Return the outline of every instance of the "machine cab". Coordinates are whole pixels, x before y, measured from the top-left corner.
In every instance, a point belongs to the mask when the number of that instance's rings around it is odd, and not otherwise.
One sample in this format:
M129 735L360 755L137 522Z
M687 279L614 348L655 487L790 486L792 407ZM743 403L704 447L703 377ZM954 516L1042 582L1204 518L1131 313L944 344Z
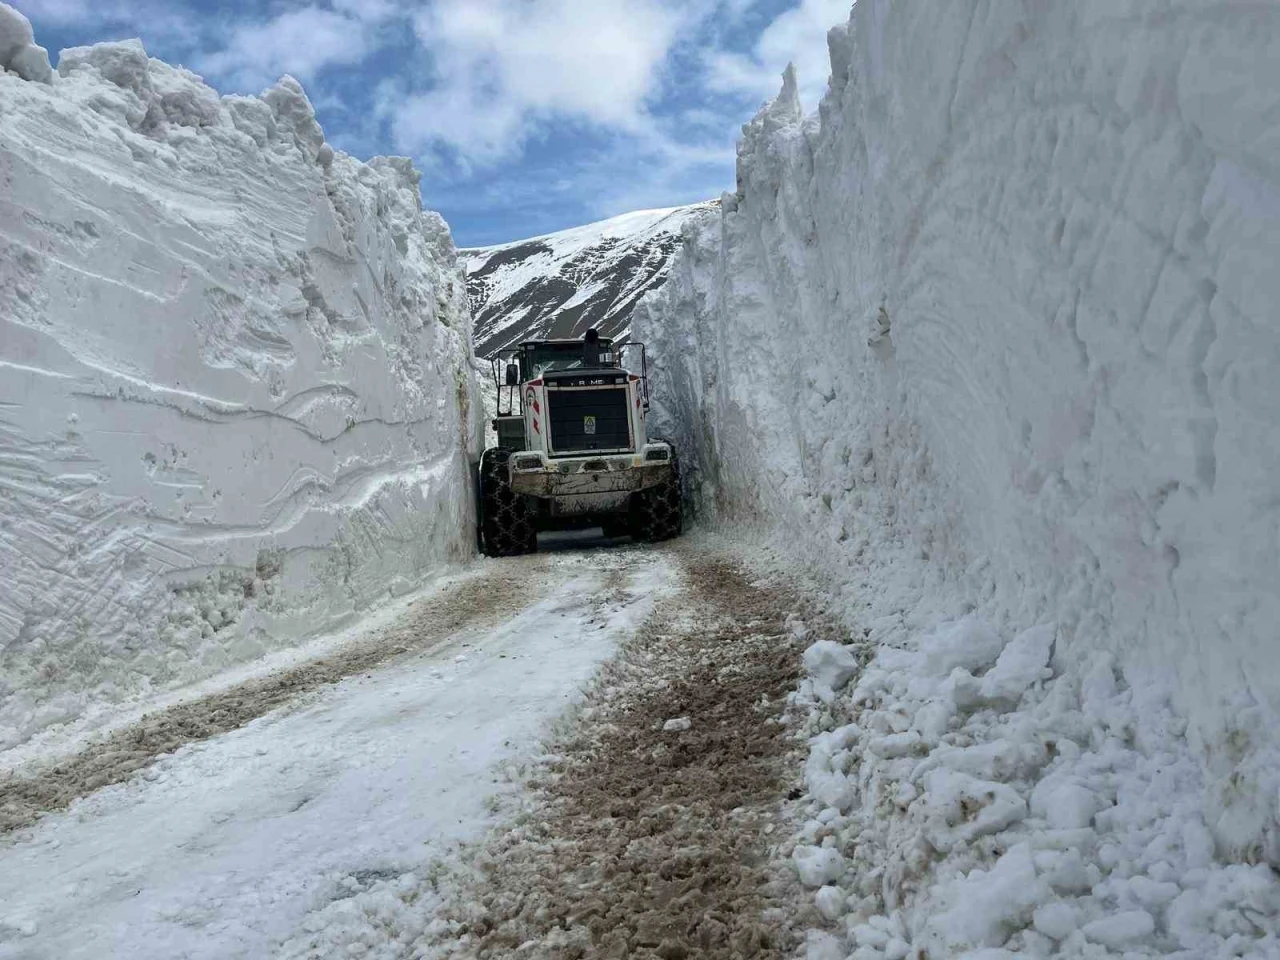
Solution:
M599 337L592 329L584 339L528 341L493 358L494 377L498 392L498 415L494 423L500 446L513 450L539 451L548 457L635 452L644 442L643 421L648 408L644 345L632 342L616 348L612 339ZM626 369L625 360L634 360L639 372Z
M494 423L499 445L484 451L479 468L480 493L479 520L481 549L490 556L505 556L537 550L536 531L599 525L609 537L624 532L641 541L654 542L678 535L681 524L680 478L675 450L667 440L647 438L648 393L643 344L617 344L590 331L583 340L544 340L523 342L491 359L499 405Z

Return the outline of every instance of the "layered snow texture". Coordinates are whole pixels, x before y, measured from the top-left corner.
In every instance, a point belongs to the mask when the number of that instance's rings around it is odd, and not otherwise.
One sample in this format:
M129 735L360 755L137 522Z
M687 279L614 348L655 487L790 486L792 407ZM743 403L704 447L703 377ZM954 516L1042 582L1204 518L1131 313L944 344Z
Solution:
M463 276L445 223L421 209L416 172L407 160L378 158L365 165L329 147L300 85L287 77L259 97L220 97L191 73L148 58L138 41L65 50L50 84L0 75L0 608L0 748L107 701L197 678L283 645L421 581L423 574L472 551L467 445L480 435L472 397L470 328ZM12 39L31 44L24 20L0 3L1 58L12 72Z
M830 36L832 84L816 115L805 117L788 76L781 95L744 129L737 194L724 197L722 215L690 224L666 287L635 310L635 335L649 342L658 428L679 441L696 506L722 521L771 530L842 589L851 619L869 628L893 684L932 677L920 690L860 694L888 727L846 745L864 764L847 803L894 808L878 784L905 779L901 817L912 823L942 816L954 842L963 822L984 871L1012 852L1014 813L1089 831L1070 844L1104 883L1138 877L1161 884L1217 855L1247 871L1203 900L1238 911L1216 927L1216 907L1199 914L1094 889L1078 917L1118 916L1071 956L1123 951L1122 940L1201 957L1253 949L1273 921L1272 886L1253 904L1244 889L1267 878L1246 863L1280 864L1277 623L1280 619L1280 334L1273 307L1280 290L1280 8L1155 2L1016 5L968 0L939 7L864 0ZM1030 790L1056 770L1050 757L1015 755L1001 777L938 766L932 787L882 765L924 761L947 746L941 736L960 737L950 748L1005 742L1094 756L1079 770L1059 757L1069 786L1035 815ZM986 674L997 645L1051 623L1054 706L1014 709L1028 680L1038 683L1040 636L1022 641L1034 652ZM981 616L973 641L987 662L896 666L891 649L921 654L935 627ZM948 855L928 837L899 904L941 902ZM1036 912L1026 904L1000 925L945 938L947 955L1001 948ZM937 685L955 670L970 671L965 694L989 711L973 730ZM1052 870L1033 845L1001 868L1042 879ZM905 857L915 839L875 828L866 843ZM1114 657L1113 693L1091 697L1085 682ZM1013 739L1000 728L1008 711L1023 726ZM1062 930L1067 914L1052 907L1043 922Z
M580 337L593 326L604 335L624 341L630 332L632 309L646 293L662 287L685 223L716 207L716 201L682 207L639 211L544 236L493 247L461 251L467 266L468 286L474 317L476 353L485 358L527 339Z

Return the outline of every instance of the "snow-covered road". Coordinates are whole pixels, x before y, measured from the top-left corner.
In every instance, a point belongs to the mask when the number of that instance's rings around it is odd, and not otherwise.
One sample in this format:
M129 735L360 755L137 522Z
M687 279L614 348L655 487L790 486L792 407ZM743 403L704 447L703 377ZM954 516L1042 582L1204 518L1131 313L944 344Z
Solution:
M312 692L231 732L182 747L124 783L100 790L0 842L0 958L136 957L255 957L269 955L313 912L378 878L400 876L446 855L454 845L484 833L499 805L492 798L510 790L552 720L574 701L596 668L678 583L669 553L624 548L607 551L554 553L498 564L468 582L467 589L482 598L498 579L529 578L533 599L498 622L472 621L425 652L411 653Z

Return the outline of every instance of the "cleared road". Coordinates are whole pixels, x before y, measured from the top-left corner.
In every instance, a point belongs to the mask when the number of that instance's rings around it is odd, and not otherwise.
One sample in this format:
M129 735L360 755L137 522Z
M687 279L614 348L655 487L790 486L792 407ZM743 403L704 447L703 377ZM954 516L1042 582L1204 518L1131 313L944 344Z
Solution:
M788 925L768 905L791 899L763 842L794 774L794 745L781 722L781 699L794 683L797 657L782 629L783 599L750 584L732 564L688 548L579 550L571 538L560 551L490 563L411 607L398 622L352 640L321 658L156 712L74 756L0 785L11 829L0 841L0 958L183 957L503 955L524 945L521 956L566 955L667 955L687 940L692 956L783 955Z

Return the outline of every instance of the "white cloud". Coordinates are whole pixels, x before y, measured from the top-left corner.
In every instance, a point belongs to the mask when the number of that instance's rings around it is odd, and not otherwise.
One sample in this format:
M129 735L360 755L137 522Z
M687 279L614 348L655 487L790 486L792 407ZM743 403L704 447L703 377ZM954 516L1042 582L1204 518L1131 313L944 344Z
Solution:
M365 22L380 22L391 18L399 12L402 5L393 0L332 0L332 5L334 9L350 15L356 19Z
M406 98L394 110L393 131L401 149L413 150L445 146L467 162L492 163L516 155L536 124L553 116L633 133L646 126L646 103L660 83L660 71L686 16L677 4L663 0L629 0L623 5L593 0L438 0L416 16L415 31L433 61L434 84L430 90Z
M19 0L15 5L31 20L36 29L36 41L40 44L42 28L92 27L101 33L101 39L139 38L152 45L169 43L187 47L194 42L200 28L190 13L162 0Z
M767 25L749 54L719 50L710 52L706 60L709 87L717 92L750 95L764 100L777 94L781 84L780 77L787 64L794 63L799 76L801 100L806 110L813 110L826 88L830 72L826 36L830 27L847 21L854 0L801 0L799 5L781 14Z
M196 65L202 73L242 89L255 89L265 86L287 73L306 81L328 66L356 64L364 60L376 47L376 26L395 12L394 5L386 0L336 0L334 10L311 5L288 10L265 22L237 22L230 28L224 47L198 56Z
M745 118L742 98L764 99L776 93L784 65L794 60L807 81L806 104L812 108L828 77L826 30L847 17L853 0L797 0L796 6L771 20L746 53L727 50L728 37L740 37L754 0L434 0L415 17L415 32L429 59L430 87L420 90L401 83L380 90L378 114L389 120L397 148L437 165L444 158L461 168L461 181L436 168L445 181L481 183L480 169L514 167L527 142L540 135L559 136L566 124L586 124L613 135L608 146L585 157L564 158L578 204L603 217L636 206L657 206L713 196L733 187L734 137ZM544 191L550 181L542 172L533 175ZM493 203L491 190L480 202Z
M92 0L30 0L26 2L19 2L14 5L19 9L33 22L42 21L61 25L69 23L86 21L95 22L99 19L109 19L114 15L114 11L107 11L105 17L102 8L119 5L93 3Z
M797 63L805 106L814 107L828 75L825 35L830 26L847 18L852 0L767 0L769 7L792 5L759 30L765 0L270 0L232 0L213 9L203 0L18 0L37 24L93 23L96 35L155 38L161 55L188 63L223 91L255 92L289 72L305 82L336 143L360 155L391 149L410 154L426 173L425 190L455 194L454 209L487 210L503 196L522 209L580 209L595 217L708 197L733 187L734 140L753 103L776 94L786 62ZM370 87L360 91L355 73L330 74L330 67L360 67ZM541 140L548 146L526 157L526 145ZM584 145L581 150L558 147L558 140Z
M313 0L284 7L275 5L276 15L268 20L257 19L255 5L249 5L248 12L225 19L185 2L170 0L27 0L22 5L37 27L91 26L101 39L138 36L153 54L160 46L170 58L191 65L222 89L256 92L288 73L309 81L327 66L359 64L381 44L384 24L399 14L400 0Z

